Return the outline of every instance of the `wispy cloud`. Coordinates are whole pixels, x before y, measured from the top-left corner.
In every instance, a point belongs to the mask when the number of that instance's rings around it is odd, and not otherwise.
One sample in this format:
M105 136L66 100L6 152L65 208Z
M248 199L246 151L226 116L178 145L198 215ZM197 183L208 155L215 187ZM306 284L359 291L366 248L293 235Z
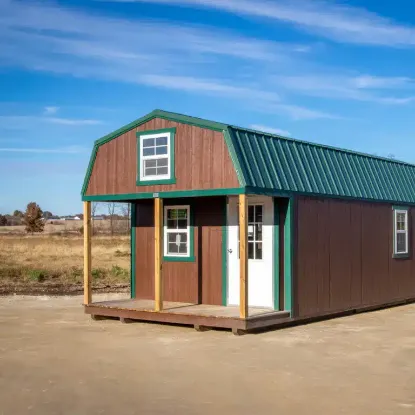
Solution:
M70 126L90 126L104 123L100 120L90 119L83 119L61 118L47 116L23 115L2 115L0 118L0 128L14 129L18 130L21 129L25 129L34 125L45 124L56 124Z
M48 106L44 108L44 115L53 115L57 113L59 109L59 107L53 106Z
M72 126L78 126L95 125L102 124L102 121L94 119L72 119L64 118L48 117L41 120L49 123L65 125Z
M289 131L281 129L271 127L257 124L252 124L254 125L250 125L250 129L266 132L273 134L284 136L290 136L291 134Z
M395 47L410 46L415 46L415 27L399 23L362 8L345 5L336 1L283 0L279 1L251 0L113 0L117 1L140 2L165 4L218 9L232 13L242 15L270 20L275 20L292 24L299 28L333 40L360 44L379 45Z
M165 21L112 18L96 13L85 13L79 9L67 8L46 2L24 2L9 0L0 2L0 62L33 70L121 82L125 82L219 97L230 100L239 100L239 105L253 110L257 108L252 101L243 101L239 98L250 98L271 103L281 102L291 106L286 97L282 98L276 89L262 82L262 73L277 66L281 68L293 65L295 61L310 53L310 45L294 43L273 41L248 37L227 30L202 26L183 25ZM49 110L47 122L71 125L91 125L98 122L94 120L68 121L54 117L53 109ZM276 111L288 113L283 107L275 107ZM250 77L256 78L256 82L249 82Z
M311 96L334 99L351 100L371 102L382 104L389 104L393 105L406 104L415 100L415 96L408 96L407 93L412 90L415 94L415 85L414 81L408 78L391 77L391 78L366 75L355 76L339 75L321 73L314 75L290 75L286 76L282 75L273 77L275 84L284 89L289 91ZM397 96L393 96L385 95L384 91L393 89Z
M17 153L32 153L43 154L54 153L71 154L75 154L84 153L88 150L86 148L78 146L67 146L69 147L55 148L26 148L10 147L6 147L0 148L0 152Z

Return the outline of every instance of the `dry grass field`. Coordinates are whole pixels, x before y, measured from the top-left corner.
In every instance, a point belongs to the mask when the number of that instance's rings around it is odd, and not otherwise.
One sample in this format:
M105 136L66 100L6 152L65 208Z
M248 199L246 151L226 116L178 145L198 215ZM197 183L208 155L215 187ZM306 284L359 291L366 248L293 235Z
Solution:
M43 235L27 235L15 227L7 227L9 232L5 232L4 227L0 232L0 294L19 293L76 293L82 291L83 277L83 239L79 231L71 232L64 225L48 225ZM124 288L129 286L130 270L130 236L112 236L99 234L92 239L92 277L93 287L97 290L115 290ZM61 226L61 230L56 226Z

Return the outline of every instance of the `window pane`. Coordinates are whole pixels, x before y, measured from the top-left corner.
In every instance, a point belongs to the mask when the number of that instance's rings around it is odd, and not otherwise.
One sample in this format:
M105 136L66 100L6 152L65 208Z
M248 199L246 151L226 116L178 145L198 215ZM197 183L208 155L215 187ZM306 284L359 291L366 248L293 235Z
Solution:
M145 170L145 174L143 175L148 176L153 176L157 174L157 169L155 168L146 168Z
M173 219L167 219L167 228L170 229L177 229L177 220Z
M406 245L406 233L397 233L396 237L397 239L397 253L406 253L407 250Z
M406 223L405 218L406 214L404 213L397 213L396 217L397 223L396 228L397 226L397 230L405 231L406 230L405 227Z
M163 146L159 147L156 147L156 155L163 155L167 154L167 146Z
M186 229L187 227L187 219L182 219L178 220L178 229Z
M182 243L181 245L180 243L179 249L179 253L184 254L188 253L187 252L187 245L186 243Z
M162 168L158 168L157 171L157 175L167 175L168 173L168 168L166 167L160 167Z
M157 137L156 140L156 145L159 146L167 146L167 136L162 136L164 137Z
M248 222L252 223L253 221L254 223L254 210L255 206L251 206L253 205L249 206L248 207Z
M155 145L155 139L153 138L145 138L147 139L143 139L143 148L150 147L156 146Z
M262 218L263 214L262 215L263 207L262 205L257 205L255 211L255 222L260 223L262 222Z
M248 225L248 241L253 241L254 239L254 225Z
M176 210L177 214L177 218L180 219L187 219L187 209L178 209Z
M168 165L168 159L166 158L160 158L162 159L157 159L157 166L160 167L167 167Z
M176 243L176 239L178 234L176 233L168 233L168 242L171 243Z
M157 160L145 160L144 162L144 166L147 168L152 168L157 166Z
M256 224L255 227L255 240L258 241L262 241L262 224Z
M259 242L255 243L255 258L258 259L262 259L262 244L261 242L257 243Z
M169 243L168 246L168 252L169 254L174 253L178 254L178 247L176 243Z
M249 242L248 245L248 259L254 259L254 244L253 242Z
M143 156L151 156L155 155L155 149L154 147L150 147L148 148L143 148Z

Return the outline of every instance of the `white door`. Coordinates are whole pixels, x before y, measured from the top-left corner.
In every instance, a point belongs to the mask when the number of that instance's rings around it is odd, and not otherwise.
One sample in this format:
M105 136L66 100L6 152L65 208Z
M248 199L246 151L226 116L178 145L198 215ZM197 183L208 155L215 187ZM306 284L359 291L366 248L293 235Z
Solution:
M273 308L273 269L274 265L273 256L273 227L274 223L273 200L271 197L265 197L249 196L248 201L248 306L268 307ZM239 261L239 230L238 197L229 197L228 202L228 294L228 305L238 305L240 297L239 286L240 286Z

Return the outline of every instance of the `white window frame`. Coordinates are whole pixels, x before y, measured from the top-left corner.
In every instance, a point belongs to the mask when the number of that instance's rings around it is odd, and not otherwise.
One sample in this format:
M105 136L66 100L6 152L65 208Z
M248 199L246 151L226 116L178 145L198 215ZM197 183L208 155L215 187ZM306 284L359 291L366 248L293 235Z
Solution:
M408 210L404 209L395 209L394 212L394 255L405 255L409 254L409 239L408 218ZM397 235L402 233L405 234L405 238L406 250L401 252L398 252L398 246ZM397 222L398 214L404 214L405 216L405 230L398 230L397 227Z
M190 205L169 205L164 207L164 224L163 229L164 229L163 233L164 247L164 257L175 257L186 258L190 257L190 242L191 244L190 237ZM186 229L167 229L167 213L169 209L187 209L187 225ZM187 253L168 253L168 237L167 237L169 233L182 233L187 235Z
M170 146L171 140L171 132L165 132L163 133L158 133L142 135L139 136L140 142L140 181L148 181L165 180L171 178L171 150ZM164 137L167 136L167 155L163 155L143 156L144 149L143 144L144 139L152 138L156 139L160 137ZM143 173L145 172L144 165L144 160L153 160L163 158L167 158L167 163L168 173L164 175L157 175L147 176Z

